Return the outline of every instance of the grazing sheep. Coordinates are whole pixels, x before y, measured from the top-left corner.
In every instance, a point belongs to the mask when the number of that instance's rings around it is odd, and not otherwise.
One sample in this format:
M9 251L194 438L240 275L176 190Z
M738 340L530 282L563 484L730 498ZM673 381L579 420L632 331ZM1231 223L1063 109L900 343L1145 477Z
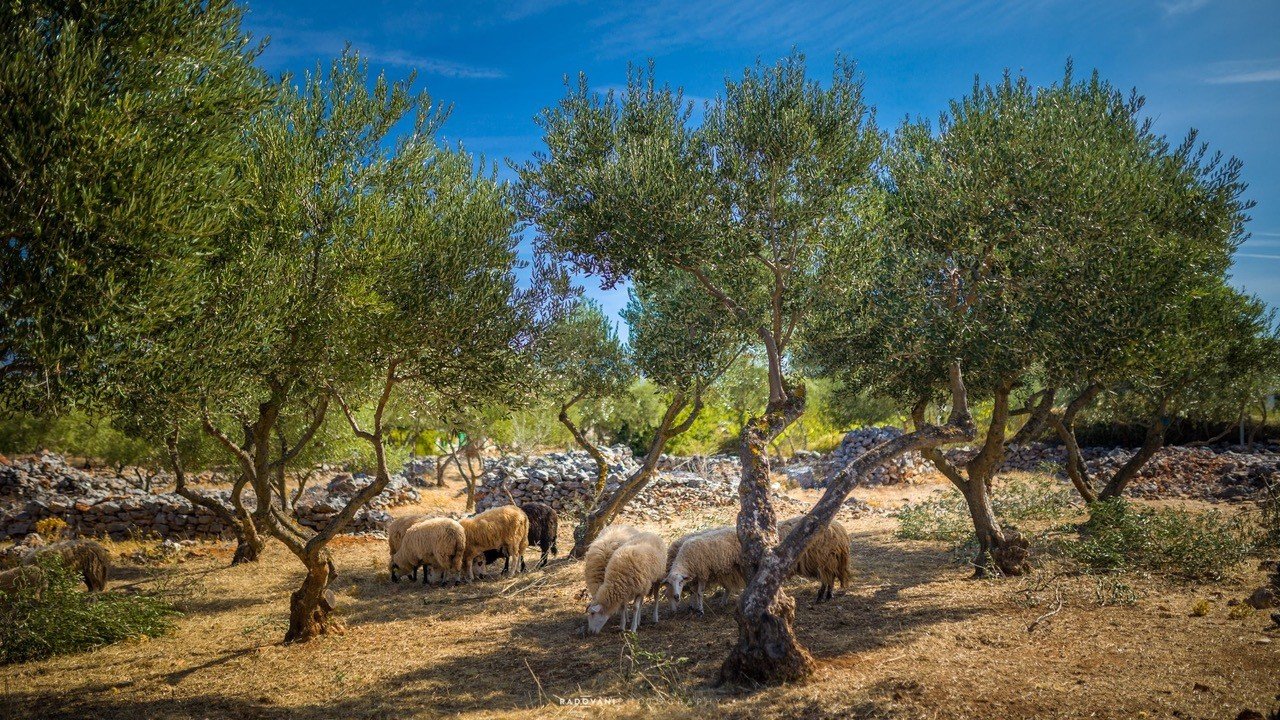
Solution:
M741 546L734 526L715 528L681 538L680 546L669 567L664 582L670 594L672 611L677 608L685 584L693 582L695 590L695 609L700 614L704 614L704 596L707 587L722 586L727 591L741 590L746 584L741 565Z
M665 566L666 543L654 533L639 533L630 538L613 552L606 565L604 580L597 589L587 610L588 616L587 625L590 633L598 634L611 616L620 610L622 627L626 629L629 612L632 633L638 629L645 596L650 594L654 595L654 622L658 622L658 602L655 590L662 579Z
M516 506L507 505L493 508L460 521L466 534L466 550L463 560L468 582L474 580L474 560L489 550L499 550L507 559L504 564L503 575L509 574L511 557L519 558L518 571L523 572L525 568L523 554L528 545L529 523L528 516Z
M827 527L815 534L797 562L794 574L820 581L820 587L816 597L817 602L832 599L835 581L839 582L842 589L851 579L851 574L849 569L851 540L846 530L840 522L832 520ZM784 538L801 518L797 517L786 520L779 524L779 534Z
M544 567L548 562L548 554L558 555L557 535L558 531L558 517L556 511L551 507L543 503L530 502L519 506L529 519L528 545L538 547L541 551L541 556L536 568Z
M393 579L397 570L416 569L420 565L425 565L423 573L423 585L428 584L430 573L428 568L435 568L441 572L441 585L446 581L449 573L453 573L456 583L461 575L463 558L467 545L465 532L460 522L447 518L427 518L419 521L403 532L397 551L391 560Z
M416 523L425 518L425 515L415 514L394 518L387 524L386 529L390 558L394 559L406 531ZM393 582L399 581L395 564L390 562L390 577ZM409 576L411 580L416 580L417 566L410 570Z
M11 596L22 589L34 588L35 598L39 599L47 585L47 581L44 571L41 567L32 565L16 567L8 570L0 571L0 595ZM10 596L4 599L12 599Z
M590 545L584 555L584 571L586 587L588 594L594 596L604 579L606 567L610 557L621 545L641 532L634 527L623 525L613 525L604 529Z
M96 592L105 590L110 570L110 555L102 545L92 540L68 540L33 549L24 555L22 563L31 566L43 558L56 555L60 557L65 567L74 572L80 573L89 591Z

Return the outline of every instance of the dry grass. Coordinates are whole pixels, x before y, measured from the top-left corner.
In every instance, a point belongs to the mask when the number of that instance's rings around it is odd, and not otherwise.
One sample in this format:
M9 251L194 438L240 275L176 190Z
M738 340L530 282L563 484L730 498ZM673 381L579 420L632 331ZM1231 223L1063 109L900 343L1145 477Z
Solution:
M1243 707L1267 708L1280 703L1280 638L1268 634L1266 613L1234 613L1225 600L1247 594L1263 577L1251 568L1215 586L1176 585L1128 576L1119 591L1090 577L1057 576L1051 566L1024 580L972 581L942 543L895 541L891 518L843 518L855 537L856 582L826 606L810 607L815 585L796 581L799 635L822 663L817 678L801 686L748 691L713 688L711 683L736 631L731 609L711 600L704 618L664 615L658 627L644 624L631 644L616 632L616 622L603 636L584 638L581 567L561 556L544 571L447 590L385 582L385 542L347 538L334 546L341 577L335 588L347 631L303 646L283 646L288 594L301 580L297 564L276 544L256 566L226 567L230 549L206 545L173 567L124 567L116 585L181 587L185 612L172 636L5 668L0 714L6 717L186 718L617 717L813 718L1052 717L1232 717ZM731 521L732 507L652 527L670 538L694 526ZM932 489L913 487L859 491L874 506L890 507ZM421 505L399 512L458 511L462 503L452 489L428 491ZM562 523L562 548L569 545L570 523ZM1193 618L1192 609L1205 600L1208 614ZM794 498L812 501L816 493L795 491Z

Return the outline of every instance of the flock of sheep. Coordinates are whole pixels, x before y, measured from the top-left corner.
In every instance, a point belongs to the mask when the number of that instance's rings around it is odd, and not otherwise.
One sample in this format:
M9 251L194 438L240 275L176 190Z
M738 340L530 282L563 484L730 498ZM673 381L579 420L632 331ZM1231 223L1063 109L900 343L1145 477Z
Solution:
M625 525L613 525L605 529L588 548L584 557L584 578L590 602L587 608L587 629L598 634L612 616L620 613L621 628L637 632L646 597L653 598L653 622L659 622L659 594L665 586L673 613L677 610L683 594L692 589L694 610L702 615L706 591L722 587L727 593L744 589L746 579L741 564L741 546L734 526L715 527L688 534L669 544L658 535ZM548 553L556 554L557 515L553 509L541 503L527 503L521 506L500 506L461 520L440 517L410 516L394 519L388 526L391 580L398 581L401 572L415 579L418 567L423 567L423 584L429 584L433 572L439 573L440 583L473 581L477 565L485 566L504 559L503 576L512 571L511 560L516 559L516 572L526 571L523 554L530 545L541 548L540 568L548 562ZM820 582L817 601L831 599L837 581L843 588L849 580L850 542L848 532L835 520L809 542L793 573ZM780 522L779 532L785 535L800 518Z

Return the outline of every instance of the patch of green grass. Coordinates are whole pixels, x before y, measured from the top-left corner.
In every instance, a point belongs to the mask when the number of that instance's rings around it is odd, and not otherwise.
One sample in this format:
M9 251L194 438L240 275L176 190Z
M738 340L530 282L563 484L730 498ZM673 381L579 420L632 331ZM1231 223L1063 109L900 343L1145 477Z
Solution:
M82 591L80 578L68 570L58 558L50 558L40 563L46 580L45 587L24 587L0 598L0 664L21 662L86 650L141 636L155 637L168 631L177 612L166 601L147 595L128 595L116 592L90 594Z
M1256 528L1249 519L1241 516L1227 517L1216 511L1196 513L1174 508L1155 509L1139 507L1121 499L1094 503L1089 520L1080 526L1078 538L1061 542L1059 550L1087 569L1099 572L1139 570L1191 581L1216 581L1245 559L1255 548Z
M1000 481L993 488L992 506L999 520L1013 525L1036 520L1051 521L1063 519L1076 508L1072 489L1045 477L1034 477L1029 479L1016 478ZM939 491L928 499L904 505L895 515L899 522L897 537L904 539L919 540L962 541L973 535L973 527L964 498L956 491Z

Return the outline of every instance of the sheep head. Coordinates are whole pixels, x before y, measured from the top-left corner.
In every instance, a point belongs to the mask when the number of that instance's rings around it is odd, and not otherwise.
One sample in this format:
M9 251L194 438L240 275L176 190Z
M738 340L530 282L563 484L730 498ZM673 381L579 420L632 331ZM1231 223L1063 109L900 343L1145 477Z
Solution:
M599 634L613 613L607 610L604 605L598 603L594 603L587 608L587 620L588 630L590 634Z
M685 583L688 579L681 573L673 571L669 573L664 582L668 589L671 600L671 606L672 610L676 610L681 598L682 590Z

